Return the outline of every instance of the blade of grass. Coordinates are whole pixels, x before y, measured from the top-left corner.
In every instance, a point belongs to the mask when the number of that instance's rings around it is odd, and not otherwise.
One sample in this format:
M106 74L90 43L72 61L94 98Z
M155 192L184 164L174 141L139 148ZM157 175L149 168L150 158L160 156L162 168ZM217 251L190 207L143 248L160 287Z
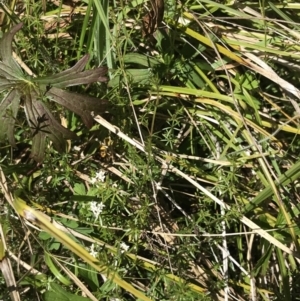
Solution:
M109 272L107 264L101 262L96 259L87 251L80 245L73 240L67 235L63 232L56 228L49 220L47 216L42 213L35 210L28 206L23 200L16 196L14 203L14 207L17 213L29 221L35 224L52 236L62 243L66 247L78 256L97 270L98 272L106 274L107 278L126 290L131 293L138 298L145 301L150 301L152 300L144 295L144 294L137 290L130 284L122 279L114 272Z

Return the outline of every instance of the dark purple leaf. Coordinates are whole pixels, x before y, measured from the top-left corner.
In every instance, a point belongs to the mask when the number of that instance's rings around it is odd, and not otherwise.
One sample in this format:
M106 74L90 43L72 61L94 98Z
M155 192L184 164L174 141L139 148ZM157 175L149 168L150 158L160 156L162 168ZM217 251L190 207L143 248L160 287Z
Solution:
M91 83L99 81L100 82L106 82L107 78L104 76L107 72L107 67L99 67L95 69L91 70L82 71L86 64L88 60L89 55L86 55L73 67L62 72L57 74L44 77L37 78L33 80L36 83L42 85L48 85L59 88L65 88L65 87Z
M44 158L45 153L46 141L46 136L43 132L39 132L38 134L33 137L32 142L31 154L29 155L37 162L42 162Z
M45 143L40 140L46 140L47 136L53 143L54 148L59 151L62 152L66 150L66 139L74 139L78 136L76 134L64 127L57 121L45 104L38 100L34 97L26 97L25 104L25 109L28 121L32 130L33 139L32 144L32 157L39 162L43 161L45 149L41 150L40 147L45 147Z
M108 105L108 101L106 100L74 93L65 91L57 88L52 87L46 94L48 96L54 101L60 104L75 113L81 117L85 125L89 128L93 125L93 119L91 115L91 112L98 114L104 113L106 110Z
M19 102L20 96L17 90L11 90L2 101L0 105L0 140L4 139L6 134L10 144L15 147L14 129L15 121L19 107Z
M47 137L51 140L55 148L60 151L66 150L66 140L77 138L76 134L65 128L57 121L47 106L46 103L39 99L44 93L49 99L62 105L80 116L87 127L91 127L93 123L93 119L90 113L100 114L106 111L108 105L108 101L94 97L82 95L65 91L61 89L66 87L107 81L106 75L107 71L107 67L99 67L92 70L84 70L89 58L89 54L83 57L71 68L59 73L45 77L35 78L25 77L19 65L14 59L12 55L12 42L16 33L22 28L23 24L21 23L11 28L9 32L5 33L0 41L0 92L6 89L12 89L3 99L0 105L0 139L4 139L7 136L11 144L15 145L14 134L14 128L21 97L24 98L24 107L28 123L31 129L32 137L32 157L39 162L43 161Z

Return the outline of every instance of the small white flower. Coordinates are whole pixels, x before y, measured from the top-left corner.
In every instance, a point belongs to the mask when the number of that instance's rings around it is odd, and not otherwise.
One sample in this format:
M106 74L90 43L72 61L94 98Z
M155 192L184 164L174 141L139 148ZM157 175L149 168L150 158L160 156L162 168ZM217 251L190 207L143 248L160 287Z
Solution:
M120 248L124 250L124 251L128 251L129 247L130 246L126 245L127 244L123 242L120 244Z
M98 202L93 201L90 203L90 207L92 212L96 219L98 219L99 216L103 210L105 206L102 202L98 203Z
M91 178L90 182L92 183L90 184L94 184L98 181L97 180L96 178Z
M89 249L91 255L96 258L96 257L98 253L98 252L95 251L95 246L93 243Z
M248 156L252 155L251 154L251 151L249 150L245 150L245 154Z
M98 172L96 172L96 177L95 178L100 181L103 182L105 181L105 171L101 170Z
M158 190L162 190L161 183L156 183L156 189Z
M77 146L73 146L75 147L73 149L78 152L79 150L80 152L81 148Z

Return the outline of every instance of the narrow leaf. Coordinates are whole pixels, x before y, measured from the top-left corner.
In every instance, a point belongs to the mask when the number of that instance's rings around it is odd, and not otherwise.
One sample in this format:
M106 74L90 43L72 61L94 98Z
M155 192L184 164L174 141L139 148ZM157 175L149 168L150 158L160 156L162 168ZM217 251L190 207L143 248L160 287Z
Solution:
M42 124L46 127L39 130L42 132L45 138L44 139L47 137L53 142L53 146L56 150L60 152L64 152L66 150L67 140L68 139L73 139L77 138L76 134L72 132L68 129L64 127L56 120L52 114L48 109L45 104L39 101L34 102L34 104L36 110L39 114L39 116L44 116L43 118L47 120Z
M107 108L108 102L107 100L97 98L69 92L53 87L45 94L48 96L54 101L62 105L73 112L79 115L82 119L85 125L89 128L93 125L93 119L90 112L94 112L96 114L100 114L105 112Z
M19 77L15 76L14 71L14 69L6 64L2 62L0 62L0 77L2 77L4 78L1 78L0 87L3 85L3 79L5 84L5 80L11 81L15 80L19 80Z
M24 23L20 23L13 27L12 27L10 31L4 34L0 42L0 54L2 61L5 65L9 66L14 70L14 74L15 76L23 78L23 73L20 67L17 63L12 56L12 42L15 34L22 28L23 24Z
M0 140L3 140L6 135L10 143L13 147L15 144L14 132L15 118L16 118L19 107L20 96L17 91L13 88L2 101L0 105Z
M36 129L34 128L38 126L38 121L37 119L39 116L38 112L34 109L33 102L36 101L29 96L31 95L27 96L26 95L24 110L25 108L26 117L29 124L32 128L32 132L33 136L32 143L31 156L34 160L38 162L42 162L43 161L46 143L46 134L43 132Z
M107 73L107 68L105 67L99 67L99 68L91 70L89 70L71 75L66 76L63 78L60 77L60 74L55 75L51 81L50 84L51 86L59 88L64 88L66 87L79 85L92 83L97 82L106 82L107 78L103 76Z
M86 55L73 67L62 72L57 74L44 77L37 78L33 80L35 83L43 85L49 85L54 87L63 88L70 86L85 84L91 83L96 81L103 82L107 81L107 78L104 76L107 72L107 67L99 67L95 69L91 70L82 71L87 63L89 57L90 56Z
M127 79L131 82L130 83L145 85L151 83L151 79L152 75L151 70L147 69L127 69L126 72ZM123 76L118 75L114 77L108 84L109 87L114 87L120 84L120 81L123 80Z
M44 158L46 143L46 136L44 133L40 132L33 137L32 142L31 154L29 155L37 162L42 162Z
M66 148L66 139L74 139L77 137L75 133L64 127L58 122L44 103L36 99L36 95L32 94L31 97L26 97L25 104L25 110L28 122L32 130L33 139L32 146L32 157L40 163L43 159L44 151L46 142L40 140L44 140L48 137L53 143L54 148L58 151L63 152Z

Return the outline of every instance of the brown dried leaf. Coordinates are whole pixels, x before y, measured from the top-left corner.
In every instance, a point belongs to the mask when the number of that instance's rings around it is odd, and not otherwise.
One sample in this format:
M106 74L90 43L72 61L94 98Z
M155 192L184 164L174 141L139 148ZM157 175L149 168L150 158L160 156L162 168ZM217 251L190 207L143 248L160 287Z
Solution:
M147 37L153 35L153 34L161 24L164 14L164 0L150 0L152 8L142 19L143 29L142 28L142 33L143 37Z

